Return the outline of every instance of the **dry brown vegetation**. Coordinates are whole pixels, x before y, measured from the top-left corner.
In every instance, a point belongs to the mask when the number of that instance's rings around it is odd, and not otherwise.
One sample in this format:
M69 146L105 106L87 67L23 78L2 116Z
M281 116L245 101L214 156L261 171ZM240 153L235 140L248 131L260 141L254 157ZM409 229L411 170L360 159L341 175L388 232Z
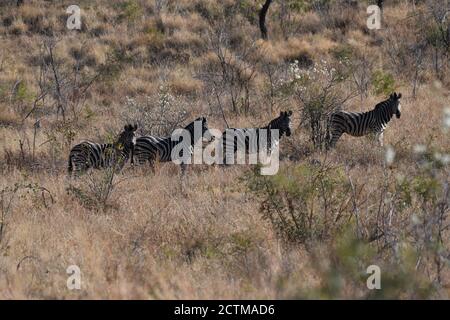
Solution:
M366 29L366 8L370 1L328 0L296 0L274 1L267 15L268 41L261 40L258 25L258 11L264 1L242 0L77 0L82 10L82 29L76 32L66 29L66 8L75 1L27 0L18 8L13 0L0 3L0 299L84 298L153 299L270 298L448 298L450 285L449 192L450 116L444 110L450 107L449 47L450 23L448 0L390 1L385 5L381 31ZM197 117L206 116L212 128L235 127L263 125L281 110L294 110L295 130L291 137L282 139L280 172L277 176L262 177L251 166L222 167L201 165L193 166L183 178L175 164L160 165L154 174L147 168L126 167L118 176L108 170L92 172L74 181L66 178L66 165L69 148L80 140L109 141L127 121L138 121L141 133L164 133ZM394 90L403 93L402 118L393 120L385 133L385 144L395 150L394 162L386 161L385 150L366 138L342 137L335 150L325 154L319 138L321 131L310 131L313 123L322 124L330 109L368 110ZM321 65L323 60L340 74L330 88L321 74L316 81L303 81L305 72ZM66 268L78 264L82 273L82 290L68 290ZM373 264L380 266L382 290L368 290L366 268Z

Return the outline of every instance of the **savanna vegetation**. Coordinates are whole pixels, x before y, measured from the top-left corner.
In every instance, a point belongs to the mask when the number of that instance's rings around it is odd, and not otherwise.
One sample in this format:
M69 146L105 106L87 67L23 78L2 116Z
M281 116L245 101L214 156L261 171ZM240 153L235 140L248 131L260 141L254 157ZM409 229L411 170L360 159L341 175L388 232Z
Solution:
M0 5L0 299L74 299L78 298L169 299L414 298L448 298L450 286L449 189L450 138L450 8L448 0L394 0L390 1L300 0L264 0L23 0L1 0ZM67 159L71 146L86 138L100 143L113 141L125 123L137 123L139 134L165 135L198 117L207 116L210 128L262 126L284 109L294 111L293 135L281 139L280 170L275 176L260 176L258 166L220 166L192 165L183 176L175 163L161 164L155 169L126 165L120 173L109 169L92 171L75 180L67 178ZM356 138L344 135L333 150L325 152L326 118L334 110L368 111L394 91L402 93L402 117L391 121L385 132L384 148L368 137ZM368 5L383 3L381 29L367 28ZM81 9L81 30L68 30L66 9L76 3ZM68 290L66 269L73 264L81 268L81 290ZM373 264L381 269L381 290L367 289L367 268ZM262 29L260 13L264 6L267 10Z

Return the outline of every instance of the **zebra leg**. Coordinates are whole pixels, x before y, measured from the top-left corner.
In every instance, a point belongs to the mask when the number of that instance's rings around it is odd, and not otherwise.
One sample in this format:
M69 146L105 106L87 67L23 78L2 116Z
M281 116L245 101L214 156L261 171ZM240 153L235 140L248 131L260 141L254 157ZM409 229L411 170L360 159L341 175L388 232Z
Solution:
M377 138L379 143L381 147L383 147L384 141L384 133L382 130L381 132L377 134Z
M71 177L73 173L73 169L74 169L73 167L72 156L70 153L68 161L68 173L69 177Z
M79 164L75 162L73 164L73 169L69 176L70 177L76 178L80 176L87 171L87 167L83 165Z
M339 139L343 134L343 132L341 131L333 131L332 130L331 135L329 139L329 142L327 146L327 150L335 147L337 142Z
M152 173L155 174L156 170L156 166L155 168L156 165L154 160L150 159L148 159L149 166Z
M137 164L137 165L141 166L146 164L147 160L150 164L151 161L146 159L146 158L141 155L136 156L137 158L136 162Z
M136 159L135 160L137 161L134 161L134 165L141 166L147 165L148 162L148 164L153 174L154 172L155 174L155 161L153 157L147 157L143 154L142 154L138 153L140 154L135 154Z
M71 171L69 168L69 176L72 177L78 177L82 175L83 173L87 172L90 167L88 162L84 157L80 156L76 156L72 155L70 160L71 164Z
M222 166L224 166L228 167L235 163L237 161L235 153L227 152L229 153L224 153L223 157L223 161Z
M82 162L77 166L76 172L78 176L87 172L88 172L88 170L92 168L96 168L94 164L93 164L87 160Z
M223 152L223 166L227 166L228 167L230 166L238 163L238 158L239 160L238 153L238 148L237 144L234 144L232 147L228 146L228 148L224 147Z

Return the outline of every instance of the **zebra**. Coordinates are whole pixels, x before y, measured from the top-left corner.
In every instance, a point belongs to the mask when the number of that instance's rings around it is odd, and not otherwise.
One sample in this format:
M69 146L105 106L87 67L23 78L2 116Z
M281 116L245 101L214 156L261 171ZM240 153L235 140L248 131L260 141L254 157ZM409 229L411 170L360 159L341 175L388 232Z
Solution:
M139 165L141 165L148 162L153 170L156 161L165 162L175 160L172 155L173 151L175 147L182 149L184 149L183 146L190 150L192 156L193 147L204 135L208 130L207 118L203 117L199 117L190 123L184 128L190 136L190 141L185 141L182 136L181 141L172 138L172 135L167 137L146 136L142 136L136 139L135 156ZM201 123L201 129L202 127L201 135L198 136L194 133L195 123ZM185 164L182 160L181 167L183 173L185 169ZM179 155L179 156L183 157L182 150Z
M258 153L261 151L266 151L267 155L270 155L274 147L279 144L279 139L285 134L290 137L291 133L291 121L292 111L281 111L279 116L276 118L271 120L266 126L258 128L228 128L222 133L221 144L222 148L223 164L227 165L230 164L228 160L234 160L234 156L239 148L245 148L245 154ZM267 143L263 144L260 142L261 130L267 130ZM279 130L278 134L278 138L272 137L272 130ZM265 147L265 150L260 150L261 147Z
M87 171L90 168L100 169L101 168L114 167L120 170L129 158L133 161L134 146L136 142L135 132L137 129L137 125L129 125L124 125L124 129L119 136L116 142L112 143L105 143L101 144L88 141L84 141L74 146L70 151L68 163L68 172L70 176L74 172L79 173Z
M375 134L381 147L383 144L383 133L394 114L395 114L398 119L401 115L401 106L400 99L402 95L394 92L390 95L388 99L377 104L373 110L366 112L352 112L338 111L331 114L328 123L328 138L327 149L335 146L339 138L345 133L354 136L361 136L369 134Z

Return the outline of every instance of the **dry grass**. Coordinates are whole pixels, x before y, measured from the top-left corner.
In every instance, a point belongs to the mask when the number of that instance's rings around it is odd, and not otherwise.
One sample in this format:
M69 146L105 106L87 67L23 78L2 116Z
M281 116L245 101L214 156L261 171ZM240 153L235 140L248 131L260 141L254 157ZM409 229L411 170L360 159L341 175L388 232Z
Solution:
M251 168L244 166L224 168L204 165L191 167L183 177L175 164L158 165L156 169L126 167L115 179L116 184L104 207L89 206L68 187L82 184L85 178L74 182L66 177L67 154L73 144L84 139L106 141L123 125L126 97L156 97L162 86L168 89L192 117L207 116L210 128L225 129L222 110L231 127L263 126L281 110L294 110L295 133L281 142L281 168L291 168L321 162L344 171L356 186L362 186L359 196L362 226L371 231L376 224L375 209L379 204L381 187L388 180L391 193L396 176L419 176L418 158L412 151L415 145L423 144L442 153L450 153L449 133L442 130L444 108L450 107L448 61L438 60L442 74L437 75L433 67L431 51L426 53L427 60L422 64L417 95L412 97L413 64L403 73L392 71L402 65L388 56L387 30L369 31L365 29L365 3L352 10L338 3L327 12L309 8L281 19L281 6L276 2L269 12L268 22L270 41L261 42L251 0L238 5L233 1L168 1L158 15L155 1L129 0L126 8L117 1L79 1L85 15L81 31L68 32L65 27L65 8L71 3L62 0L57 5L35 0L21 7L0 5L0 189L4 190L1 207L13 196L11 209L4 212L0 242L0 299L134 299L208 299L351 298L372 297L363 280L343 267L348 256L356 256L359 274L365 275L366 261L354 251L339 248L349 234L354 236L355 218L350 204L345 211L349 218L342 228L326 237L302 243L286 243L272 223L263 217L263 199L250 190ZM343 137L328 155L313 149L308 133L301 123L302 104L294 95L286 94L282 86L289 75L289 63L300 59L305 68L322 59L335 63L337 50L349 48L359 56L365 52L373 63L367 74L379 69L393 74L396 87L404 95L401 119L394 119L385 133L385 144L395 147L397 160L388 167L384 166L384 149L364 138ZM56 112L56 96L51 92L25 120L40 92L39 75L44 40L51 34L58 39L55 50L61 76L67 76L63 93L72 109L68 108L65 122ZM443 263L439 283L435 277L434 261L424 256L411 280L436 287L427 297L447 298L450 279L448 266ZM375 242L366 246L378 253L371 263L402 268L401 259ZM390 237L402 236L402 226L422 208L413 195L414 206L394 217ZM384 8L390 24L404 21L412 9L402 3ZM78 264L82 273L82 290L68 290L66 268ZM81 85L100 74L82 96L77 98L68 77L77 69ZM394 291L383 292L383 297L410 298L423 297L399 284ZM362 110L370 110L384 95L375 95L371 86L362 103ZM230 70L236 70L235 78L224 76L217 49L227 53ZM395 39L399 41L419 32L400 25ZM361 110L361 101L356 96L345 103L345 110ZM249 109L231 110L231 96L236 94L238 108L248 97ZM447 165L432 172L448 183ZM443 261L450 244L446 233L441 244ZM19 80L27 87L18 93L12 89ZM344 282L333 292L334 275ZM410 233L404 240L410 245L416 241ZM6 190L15 186L21 187L14 194ZM346 93L355 89L349 81ZM38 119L41 125L35 132L34 125ZM97 180L104 173L96 172Z

